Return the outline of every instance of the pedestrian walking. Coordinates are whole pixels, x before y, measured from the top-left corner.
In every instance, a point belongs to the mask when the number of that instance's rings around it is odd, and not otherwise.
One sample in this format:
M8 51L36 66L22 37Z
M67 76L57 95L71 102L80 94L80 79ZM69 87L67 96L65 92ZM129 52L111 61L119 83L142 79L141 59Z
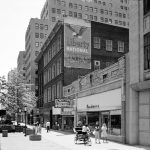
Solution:
M95 139L95 143L100 143L98 144L102 143L100 141L100 133L99 122L97 120L96 125L94 131Z
M39 122L38 129L38 133L41 134L41 124Z
M48 121L46 123L46 127L48 133L50 130L50 122Z
M101 137L103 138L103 142L106 141L107 143L107 127L105 123L104 122L101 128L102 133L101 131Z

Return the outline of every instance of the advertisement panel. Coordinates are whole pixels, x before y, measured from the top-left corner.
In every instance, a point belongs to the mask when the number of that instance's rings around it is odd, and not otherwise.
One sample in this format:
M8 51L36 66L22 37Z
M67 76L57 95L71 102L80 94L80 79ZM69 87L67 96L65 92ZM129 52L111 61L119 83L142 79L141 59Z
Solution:
M80 20L76 19L70 20L69 19L64 21L64 65L65 67L78 68L91 69L91 27L90 23L86 23L84 20Z
M55 108L69 108L73 107L73 100L67 99L55 99Z

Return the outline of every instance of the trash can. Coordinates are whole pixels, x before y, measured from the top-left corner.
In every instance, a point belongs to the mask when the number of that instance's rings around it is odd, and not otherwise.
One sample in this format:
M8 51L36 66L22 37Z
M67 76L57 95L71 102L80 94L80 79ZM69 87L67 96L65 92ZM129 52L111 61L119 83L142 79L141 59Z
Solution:
M8 130L2 130L2 137L8 137Z

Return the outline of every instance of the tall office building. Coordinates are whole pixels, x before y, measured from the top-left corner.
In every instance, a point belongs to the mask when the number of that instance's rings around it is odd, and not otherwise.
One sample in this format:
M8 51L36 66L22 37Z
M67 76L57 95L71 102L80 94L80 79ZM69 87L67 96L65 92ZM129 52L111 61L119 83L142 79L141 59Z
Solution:
M22 73L22 75L24 78L25 80L25 51L20 51L18 55L17 64L17 70L21 75Z
M128 8L129 3L128 0L46 0L45 4L41 12L41 19L49 19L52 28L57 21L57 20L64 19L62 18L68 16L70 17L87 20L103 23L110 24L108 25L113 25L122 27L127 28L129 27L129 16L128 11L129 13L129 6Z
M49 29L48 20L43 20L35 18L31 18L31 19L28 26L25 37L25 56L26 74L26 82L29 84L33 84L32 88L34 91L35 77L36 76L35 72L37 68L35 63L34 61L36 57L39 53L40 49L44 42L47 37L48 31Z
M130 144L138 144L150 146L150 1L148 0L131 0L129 5L130 9L130 17L129 44L130 42L129 49L129 61L128 78L129 76L128 83L129 83L127 91L126 110L126 130L126 142Z

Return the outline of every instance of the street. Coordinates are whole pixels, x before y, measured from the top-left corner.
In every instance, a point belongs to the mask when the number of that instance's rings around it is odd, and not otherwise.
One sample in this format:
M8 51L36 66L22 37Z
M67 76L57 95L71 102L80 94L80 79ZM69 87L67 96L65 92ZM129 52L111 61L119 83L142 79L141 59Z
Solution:
M75 144L74 141L74 137L75 135L71 133L59 131L56 131L52 130L48 134L44 128L42 130L42 140L40 141L30 141L28 136L25 137L23 133L8 133L8 137L2 137L2 134L0 134L0 143L1 145L0 150L46 150L50 149L55 150L100 150L98 149L103 150L150 150L150 148L143 147L139 146L134 146L124 145L122 144L109 141L107 142L109 143L103 143L101 139L101 144L95 144L94 139L93 137L92 139L92 144L91 146L85 145L81 142L79 144Z

